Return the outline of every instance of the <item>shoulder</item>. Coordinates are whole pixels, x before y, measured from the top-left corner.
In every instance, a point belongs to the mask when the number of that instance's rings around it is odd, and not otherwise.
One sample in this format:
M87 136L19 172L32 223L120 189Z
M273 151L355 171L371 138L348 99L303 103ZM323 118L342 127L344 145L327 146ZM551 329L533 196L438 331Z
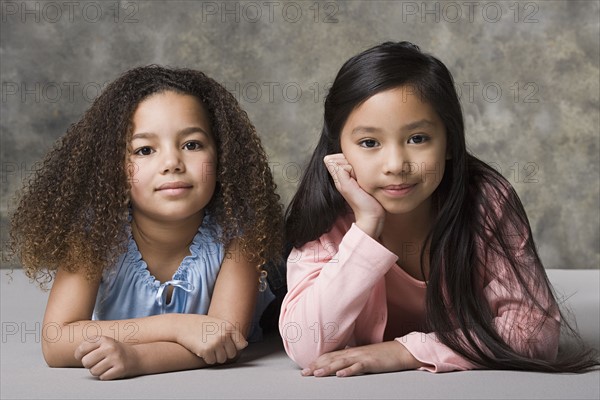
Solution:
M222 228L214 217L207 214L204 218L194 238L190 247L190 251L195 259L204 259L208 258L212 260L216 261L220 264L223 257L225 247L221 240L222 232Z
M115 286L129 285L133 281L141 280L147 282L152 282L152 277L147 269L140 252L129 228L127 228L127 240L124 247L124 252L117 257L114 262L109 265L103 270L100 291L106 294Z
M469 194L470 202L478 212L478 215L485 220L492 219L502 219L506 214L521 213L522 207L519 197L515 189L505 177L491 167L478 160L470 165Z
M530 224L523 206L516 191L506 178L490 167L482 163L472 176L470 190L476 217L473 230L479 254L483 264L489 267L496 266L496 274L501 273L497 270L503 265L513 264L518 261L522 266L539 264L539 261L533 240Z
M469 192L468 196L469 210L473 210L472 217L472 226L478 237L489 246L493 246L493 243L499 242L502 247L506 248L507 243L517 240L521 243L526 242L531 235L530 225L524 208L516 191L507 179L491 167L477 159L470 167Z

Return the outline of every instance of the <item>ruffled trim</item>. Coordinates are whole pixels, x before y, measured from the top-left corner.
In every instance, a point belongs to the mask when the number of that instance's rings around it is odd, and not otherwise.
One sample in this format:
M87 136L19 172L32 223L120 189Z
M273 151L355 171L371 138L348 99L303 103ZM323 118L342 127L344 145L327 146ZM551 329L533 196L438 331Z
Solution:
M194 237L189 247L190 255L185 257L171 278L173 280L187 280L189 269L197 263L198 258L202 257L204 251L212 251L211 246L219 246L218 237L219 229L212 217L206 214L198 231ZM146 263L143 259L141 254L131 232L130 226L128 226L128 249L125 261L135 272L139 276L140 281L154 288L158 289L162 283L155 276L151 274Z

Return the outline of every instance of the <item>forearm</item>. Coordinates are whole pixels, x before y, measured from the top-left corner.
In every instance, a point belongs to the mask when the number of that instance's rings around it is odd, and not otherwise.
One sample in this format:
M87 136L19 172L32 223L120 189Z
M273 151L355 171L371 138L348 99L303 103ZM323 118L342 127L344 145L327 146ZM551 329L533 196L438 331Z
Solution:
M203 368L207 366L203 359L198 357L182 346L177 343L169 342L155 342L153 343L146 343L134 345L134 349L137 354L137 364L132 372L131 376L144 375L192 369Z
M325 251L323 247L316 249L304 248L302 257L294 261L292 252L289 260L288 273L290 290L283 303L280 321L280 330L288 355L298 363L303 364L313 360L321 354L345 347L346 343L353 332L355 320L373 295L377 287L381 286L383 277L397 257L356 227L352 227L340 242L338 251L329 262L312 261L312 254L319 254Z
M75 359L73 355L78 346L84 341L93 341L100 336L107 336L125 344L135 345L159 342L176 342L178 327L182 324L196 320L208 319L206 315L186 314L164 314L140 318L123 320L101 321L94 321L86 320L70 322L44 321L42 332L42 350L47 363L54 367L82 367L81 362Z

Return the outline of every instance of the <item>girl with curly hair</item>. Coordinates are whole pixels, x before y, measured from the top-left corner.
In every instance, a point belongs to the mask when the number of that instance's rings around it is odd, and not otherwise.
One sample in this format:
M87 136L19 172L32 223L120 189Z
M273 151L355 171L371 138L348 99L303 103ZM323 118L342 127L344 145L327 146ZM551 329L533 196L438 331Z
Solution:
M84 367L102 380L201 367L234 361L249 341L260 337L259 317L273 296L260 266L280 256L282 222L281 207L265 153L253 125L232 95L215 81L199 71L148 66L130 70L108 86L77 123L73 124L49 153L31 181L26 184L11 223L12 250L20 260L27 275L43 284L53 281L44 318L44 330L42 349L48 365L55 367Z
M557 357L561 324L577 338L563 318L535 247L526 213L516 193L504 177L466 150L462 112L451 74L442 62L408 42L387 43L373 47L351 58L341 67L327 96L321 137L287 213L286 235L293 248L287 263L288 291L281 307L280 330L287 354L301 366L303 376L342 376L416 369L439 372L480 368L546 371L583 371L599 363L592 352L584 348Z

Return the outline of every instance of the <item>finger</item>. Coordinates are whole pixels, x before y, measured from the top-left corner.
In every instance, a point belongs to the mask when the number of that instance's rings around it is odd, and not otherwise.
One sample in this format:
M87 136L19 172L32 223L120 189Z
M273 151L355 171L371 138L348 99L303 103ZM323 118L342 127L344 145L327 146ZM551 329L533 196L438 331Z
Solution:
M220 347L216 349L215 350L215 355L216 363L221 364L225 363L227 360L227 355L226 351L224 347Z
M78 360L82 361L81 360L84 356L100 347L101 343L102 342L98 339L99 340L89 341L85 340L77 347L74 353L74 357Z
M351 167L347 164L346 165L342 165L332 162L326 163L326 167L333 180L335 185L339 190L339 187L343 182L348 180L350 176Z
M315 361L311 362L308 366L301 370L301 375L305 376L309 376L314 375L314 372L328 366L338 357L343 353L340 351L335 351L330 353L326 353L318 357Z
M352 167L348 165L349 166L338 166L336 171L336 175L334 178L334 183L339 192L346 198L346 194L347 195L359 187L359 186L355 179L352 178L353 171Z
M325 156L324 159L326 161L331 161L339 163L344 162L348 163L343 153L336 153L334 154L330 154Z
M353 168L350 164L345 165L341 166L341 170L342 169L349 175L347 175L350 179L346 180L348 181L352 180L356 181L356 176L355 172Z
M202 355L202 357L204 360L206 364L211 365L215 364L216 360L216 356L214 350L209 350L204 353L206 354Z
M239 329L236 328L236 326L230 323L227 323L224 334L221 339L223 344L227 342L232 342L237 350L236 353L241 350L247 347L248 343L244 336Z
M118 369L113 367L114 368L110 368L105 372L99 376L97 377L101 380L104 381L117 379L122 378L122 377Z
M237 351L241 351L242 350L248 346L248 341L244 338L242 334L238 332L239 333L234 334L232 338L234 344Z
M227 356L227 359L232 359L236 357L238 353L238 349L233 341L227 340L224 344L224 349Z
M352 179L357 180L357 178L355 172L353 168L349 163L348 165L349 169L347 170L349 174Z
M109 380L119 379L124 377L124 370L122 367L118 367L114 365L111 365L105 372L98 376L99 379L104 381Z
M102 361L106 357L105 352L100 349L95 349L87 354L83 357L81 358L81 362L83 366L83 367L88 368L88 369L93 367Z
M313 375L316 377L335 375L338 371L346 368L354 364L354 361L346 358L342 357L334 360L329 364L321 367L313 371Z
M325 158L324 161L326 168L331 176L335 179L337 174L337 171L339 167L338 163L330 159Z
M103 374L111 368L111 364L105 357L94 364L87 367L91 375L98 377Z
M326 166L337 166L348 165L348 162L343 155L344 154L338 154L334 155L331 155L325 156L323 160Z
M341 377L346 377L360 375L364 374L366 372L364 364L361 362L356 362L350 366L343 369L339 370L336 372L336 376Z
M333 363L337 359L342 357L346 354L346 350L339 350L323 354L314 361L307 366L313 371L329 365Z

